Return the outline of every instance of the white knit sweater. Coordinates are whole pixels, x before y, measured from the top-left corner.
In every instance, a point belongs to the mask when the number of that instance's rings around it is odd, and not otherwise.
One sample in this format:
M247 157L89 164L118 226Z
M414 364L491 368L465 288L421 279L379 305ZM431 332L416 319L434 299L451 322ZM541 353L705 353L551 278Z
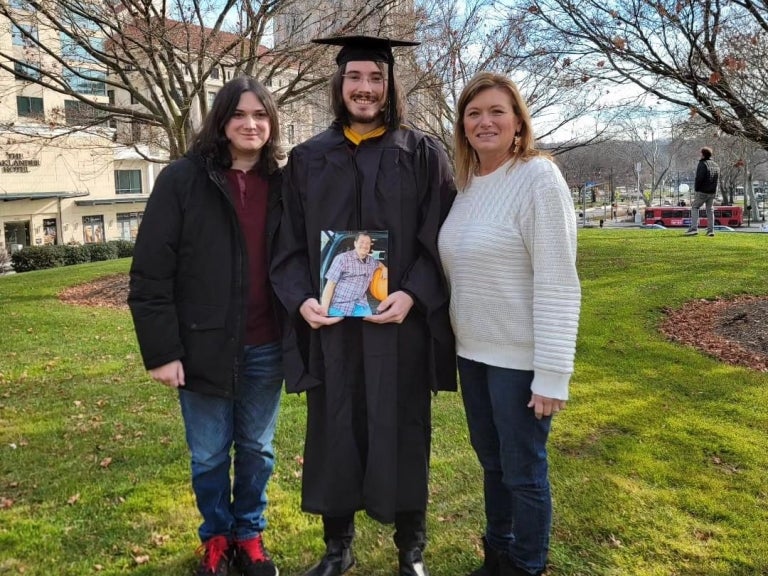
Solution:
M573 369L581 296L576 267L576 218L568 188L558 168L546 158L534 158L526 162L506 163L489 175L473 177L468 187L459 193L440 232L439 250L451 290L450 313L459 356L494 366L535 371L531 391L550 398L567 399L569 382Z

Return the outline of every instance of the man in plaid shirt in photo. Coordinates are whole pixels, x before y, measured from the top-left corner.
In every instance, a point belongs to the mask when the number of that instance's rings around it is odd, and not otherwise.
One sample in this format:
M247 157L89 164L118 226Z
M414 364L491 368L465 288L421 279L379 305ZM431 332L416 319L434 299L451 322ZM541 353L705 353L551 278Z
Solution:
M354 243L354 249L340 254L335 257L325 277L327 282L322 294L321 304L328 310L328 316L351 316L360 317L369 316L373 313L368 302L366 294L375 270L384 265L370 254L372 243L371 236L365 232L357 232Z

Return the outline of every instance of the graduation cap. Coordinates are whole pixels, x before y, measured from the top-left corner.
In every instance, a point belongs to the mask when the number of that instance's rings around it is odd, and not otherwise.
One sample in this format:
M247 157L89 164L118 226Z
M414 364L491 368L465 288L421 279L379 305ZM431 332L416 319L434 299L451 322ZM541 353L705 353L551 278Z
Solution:
M327 45L342 46L335 59L338 66L342 66L351 61L362 61L385 62L388 67L388 94L387 99L389 128L399 128L396 124L394 82L394 57L392 51L392 47L418 46L420 42L357 35L353 36L341 36L312 39L312 43Z

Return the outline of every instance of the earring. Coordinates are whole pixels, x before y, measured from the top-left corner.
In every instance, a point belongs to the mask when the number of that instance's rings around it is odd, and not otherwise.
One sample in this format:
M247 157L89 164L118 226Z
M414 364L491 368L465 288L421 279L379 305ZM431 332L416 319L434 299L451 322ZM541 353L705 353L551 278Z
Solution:
M516 155L519 151L521 138L519 135L515 135L513 143L514 143L514 152Z

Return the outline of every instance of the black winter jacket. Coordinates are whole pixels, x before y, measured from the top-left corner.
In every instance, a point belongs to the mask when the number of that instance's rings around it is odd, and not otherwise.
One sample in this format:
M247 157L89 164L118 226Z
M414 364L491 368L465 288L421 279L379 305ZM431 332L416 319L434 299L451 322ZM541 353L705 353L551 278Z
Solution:
M239 381L245 325L245 308L248 291L248 277L246 248L235 209L231 202L224 174L206 165L202 157L189 155L170 164L161 171L148 201L136 241L131 269L128 299L145 368L152 369L181 358L185 373L186 390L233 398ZM270 257L281 211L280 190L282 177L279 171L269 177L267 244Z
M719 176L719 166L714 160L701 158L698 164L695 178L694 191L703 193L714 194L717 192Z

